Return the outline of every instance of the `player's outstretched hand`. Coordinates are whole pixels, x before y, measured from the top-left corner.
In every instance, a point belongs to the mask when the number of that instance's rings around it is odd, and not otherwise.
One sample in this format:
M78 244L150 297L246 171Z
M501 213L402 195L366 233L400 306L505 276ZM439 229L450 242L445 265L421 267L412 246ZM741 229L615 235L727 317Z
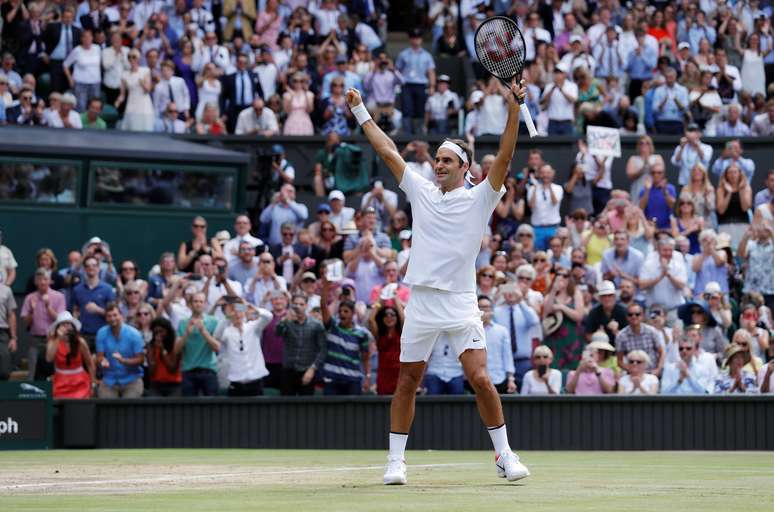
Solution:
M525 79L518 82L514 79L511 84L512 99L514 97L514 102L509 101L510 104L514 104L516 100L519 103L523 103L526 97L527 89Z
M358 90L354 88L350 88L346 93L346 100L348 105L350 109L362 103L362 99L360 94Z

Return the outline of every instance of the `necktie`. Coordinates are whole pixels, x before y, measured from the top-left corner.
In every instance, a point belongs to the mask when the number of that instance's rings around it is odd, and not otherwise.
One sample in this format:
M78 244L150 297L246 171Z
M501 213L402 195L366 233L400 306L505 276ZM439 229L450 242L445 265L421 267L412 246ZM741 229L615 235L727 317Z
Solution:
M241 88L240 92L239 103L240 105L244 105L246 104L245 99L246 94L245 91L246 84L245 77L245 73L243 72L241 73L240 74L240 82Z
M517 340L515 324L514 315L514 305L509 305L509 325L512 351L514 359L516 356L518 347Z
M170 79L167 84L168 86L169 102L174 102L175 100L174 101L173 89L171 83L171 79Z
M72 43L71 30L69 25L65 25L65 47L66 53L65 58L69 55L72 49Z
M612 46L608 46L608 76L615 76L615 71L613 68L613 50Z

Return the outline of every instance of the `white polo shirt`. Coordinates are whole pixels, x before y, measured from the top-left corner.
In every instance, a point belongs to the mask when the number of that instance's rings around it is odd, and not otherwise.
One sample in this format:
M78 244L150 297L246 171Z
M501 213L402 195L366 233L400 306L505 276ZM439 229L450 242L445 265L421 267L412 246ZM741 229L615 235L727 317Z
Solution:
M413 216L411 257L409 261L404 283L454 292L476 292L475 263L489 219L500 199L505 193L505 186L496 192L487 180L469 189L460 187L444 194L439 188L418 174L405 168L400 186L411 203Z
M532 208L531 221L532 226L547 226L559 224L561 223L560 207L563 196L563 188L559 185L553 183L549 185L557 199L557 203L553 205L549 191L542 183L536 186L529 186L527 193L527 198L529 202L536 193L535 206Z
M544 90L541 99L547 94L551 94L551 98L546 110L549 120L558 121L572 121L575 119L574 108L574 102L569 101L561 91L563 91L571 97L577 100L578 94L578 86L566 79L560 90L553 81L547 85Z
M272 313L262 308L258 310L259 315L258 319L244 323L241 332L228 319L221 322L215 332L215 337L222 343L222 351L227 361L228 369L227 376L229 382L248 382L263 378L268 375L261 346L261 335L263 330L271 321L273 317Z
M668 309L676 308L684 303L684 298L681 289L675 288L668 277L664 277L652 287L644 292L647 306L654 304L662 304ZM661 271L660 255L658 251L654 251L647 256L640 272L639 278L642 280L650 280L660 275ZM672 258L668 264L669 273L682 282L687 282L687 269L682 254L675 250L673 254Z

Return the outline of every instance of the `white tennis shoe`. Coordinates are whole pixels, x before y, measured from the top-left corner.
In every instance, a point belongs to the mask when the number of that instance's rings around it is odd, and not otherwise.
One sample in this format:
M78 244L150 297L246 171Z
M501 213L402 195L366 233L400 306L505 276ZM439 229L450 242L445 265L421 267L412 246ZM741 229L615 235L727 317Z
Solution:
M505 478L509 481L516 481L530 476L530 473L526 466L521 463L518 456L509 449L503 451L497 455L495 460L496 464L498 477Z
M405 485L407 482L407 474L405 461L402 459L397 457L393 458L388 457L388 462L384 476L383 481L385 485Z

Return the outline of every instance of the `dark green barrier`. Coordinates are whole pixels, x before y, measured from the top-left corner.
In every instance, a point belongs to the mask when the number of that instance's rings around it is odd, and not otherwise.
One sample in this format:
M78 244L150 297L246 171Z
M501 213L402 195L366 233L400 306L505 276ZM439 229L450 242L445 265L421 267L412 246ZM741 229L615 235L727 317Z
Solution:
M53 447L52 395L50 382L0 382L0 450L23 449L47 449Z

